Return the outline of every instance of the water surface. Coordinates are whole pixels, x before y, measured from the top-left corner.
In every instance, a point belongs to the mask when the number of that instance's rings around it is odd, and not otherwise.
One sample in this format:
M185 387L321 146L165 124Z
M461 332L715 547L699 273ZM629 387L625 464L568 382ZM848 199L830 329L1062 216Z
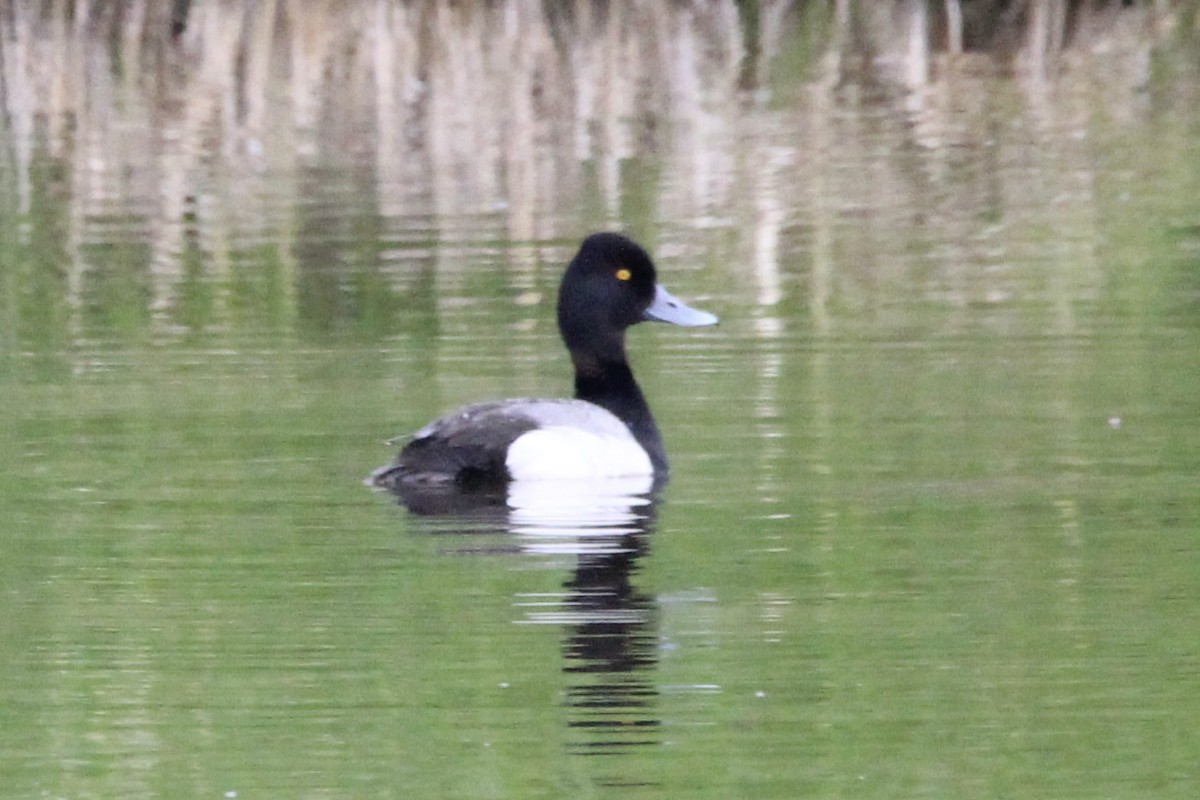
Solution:
M427 85L406 83L380 65L408 63L391 50L344 51L330 35L327 73L293 62L287 81L243 59L240 84L177 96L172 82L122 82L116 67L76 74L95 98L87 116L9 94L0 182L0 406L0 506L5 534L0 565L0 772L8 797L564 797L1190 797L1197 782L1200 573L1200 131L1194 66L1160 51L1152 74L1095 82L1080 68L1040 97L1009 76L963 72L912 96L787 65L806 61L801 40L756 92L731 79L722 50L679 45L708 30L693 19L662 76L636 58L598 66L587 59L496 140L489 122L526 113L494 98L521 63L434 61ZM614 502L590 513L497 509L446 518L415 517L361 480L395 453L385 442L468 400L570 393L569 365L552 324L556 283L581 236L607 226L628 230L650 247L672 292L723 317L717 329L634 328L629 349L672 456L673 479L654 502ZM111 57L105 46L66 38L62 59ZM619 77L606 106L581 89L597 74ZM622 29L629 52L647 53L637 30ZM376 41L402 51L406 27Z

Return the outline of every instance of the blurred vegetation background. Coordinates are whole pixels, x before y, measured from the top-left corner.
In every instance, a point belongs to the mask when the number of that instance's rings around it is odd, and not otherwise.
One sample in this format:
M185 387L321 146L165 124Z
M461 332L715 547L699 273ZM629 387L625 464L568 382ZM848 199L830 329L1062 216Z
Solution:
M126 329L164 334L249 324L289 325L299 315L374 326L422 286L408 267L438 266L456 241L556 242L614 224L681 254L720 257L753 271L755 296L769 304L783 296L777 265L800 247L792 235L803 228L806 250L854 253L854 241L830 228L840 220L870 216L857 235L911 225L912 210L932 210L952 228L936 236L963 244L947 261L993 261L978 212L1014 196L1035 199L1031 220L1086 251L1106 213L1089 200L1106 187L1093 165L1092 139L1116 130L1184 167L1163 176L1164 193L1190 194L1199 81L1200 4L1188 0L947 0L624 3L511 0L460 3L322 0L93 1L6 2L0 15L0 214L5 333L11 341L52 320L42 334L86 338L90 294ZM904 268L833 258L852 304L871 303L854 272ZM1027 160L1030 169L978 175L959 154L990 149L1001 166ZM817 257L810 293L820 307L837 288ZM1172 120L1150 133L1129 128L1171 108ZM228 292L188 294L199 282L233 288ZM970 290L985 299L998 290L984 285Z

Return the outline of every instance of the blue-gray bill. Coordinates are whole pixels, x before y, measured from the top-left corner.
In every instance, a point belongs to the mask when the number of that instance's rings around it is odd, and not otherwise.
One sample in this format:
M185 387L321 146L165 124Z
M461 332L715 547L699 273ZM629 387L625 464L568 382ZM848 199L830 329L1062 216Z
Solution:
M664 288L660 285L656 285L656 291L654 299L643 315L645 319L666 322L682 326L706 326L718 324L718 317L708 312L693 308L673 296Z

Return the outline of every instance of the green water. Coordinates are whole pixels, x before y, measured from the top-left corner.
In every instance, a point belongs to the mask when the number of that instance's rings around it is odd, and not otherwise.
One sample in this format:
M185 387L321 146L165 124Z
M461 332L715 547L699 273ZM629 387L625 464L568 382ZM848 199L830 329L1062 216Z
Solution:
M0 793L5 797L753 797L1193 797L1200 775L1200 162L1194 75L1168 81L1126 120L1114 113L1045 129L1000 80L977 142L913 143L905 119L867 99L835 96L835 112L753 106L727 131L731 173L697 206L682 144L658 141L624 162L615 204L598 178L556 183L539 234L521 235L506 208L446 209L459 184L431 180L402 211L380 165L329 143L294 170L269 163L249 197L221 169L201 176L169 248L138 180L120 198L83 201L85 164L48 146L0 170L0 408ZM562 267L585 232L610 225L632 230L652 248L671 291L723 317L717 329L635 328L629 348L671 453L674 477L655 507L633 509L611 554L590 554L568 519L553 536L505 517L418 519L361 481L395 452L385 441L471 399L569 393L568 363L553 329L552 299Z
M1037 321L986 331L992 309L979 311L979 331L888 340L875 328L851 336L791 334L756 342L741 307L724 301L725 326L699 336L654 327L635 330L633 347L675 458L675 472L632 576L650 663L630 672L649 691L633 746L588 759L570 697L569 624L530 624L530 598L561 595L574 559L523 554L503 532L482 540L424 527L359 480L391 454L383 435L418 425L444 398L413 395L426 341L315 345L264 338L248 349L119 343L102 351L10 354L3 387L4 606L2 771L13 796L402 796L488 797L604 794L612 786L647 796L1139 796L1186 796L1195 779L1200 531L1197 333L1188 305L1163 296L1162 305L1128 317L1084 312L1088 336L1041 335ZM515 389L500 373L526 374L535 391L563 391L562 360L542 321L526 338L535 363L475 340L435 372L472 397ZM894 312L912 326L936 328L940 313L908 302ZM481 314L471 325L504 324L496 315Z

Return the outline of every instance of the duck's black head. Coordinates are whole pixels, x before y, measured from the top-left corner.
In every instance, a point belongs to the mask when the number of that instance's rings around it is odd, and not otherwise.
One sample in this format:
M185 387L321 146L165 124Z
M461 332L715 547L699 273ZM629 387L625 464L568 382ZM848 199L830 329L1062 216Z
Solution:
M604 360L624 360L624 330L642 320L656 320L684 326L714 325L718 320L714 315L691 308L672 296L657 282L654 264L645 250L627 237L616 233L596 233L587 237L564 274L558 298L558 322L566 347L575 355L588 354Z
M614 347L621 352L624 330L643 319L655 296L656 272L650 257L644 249L630 239L615 233L597 233L587 237L566 270L560 288L557 310L560 331L569 350L610 352Z

